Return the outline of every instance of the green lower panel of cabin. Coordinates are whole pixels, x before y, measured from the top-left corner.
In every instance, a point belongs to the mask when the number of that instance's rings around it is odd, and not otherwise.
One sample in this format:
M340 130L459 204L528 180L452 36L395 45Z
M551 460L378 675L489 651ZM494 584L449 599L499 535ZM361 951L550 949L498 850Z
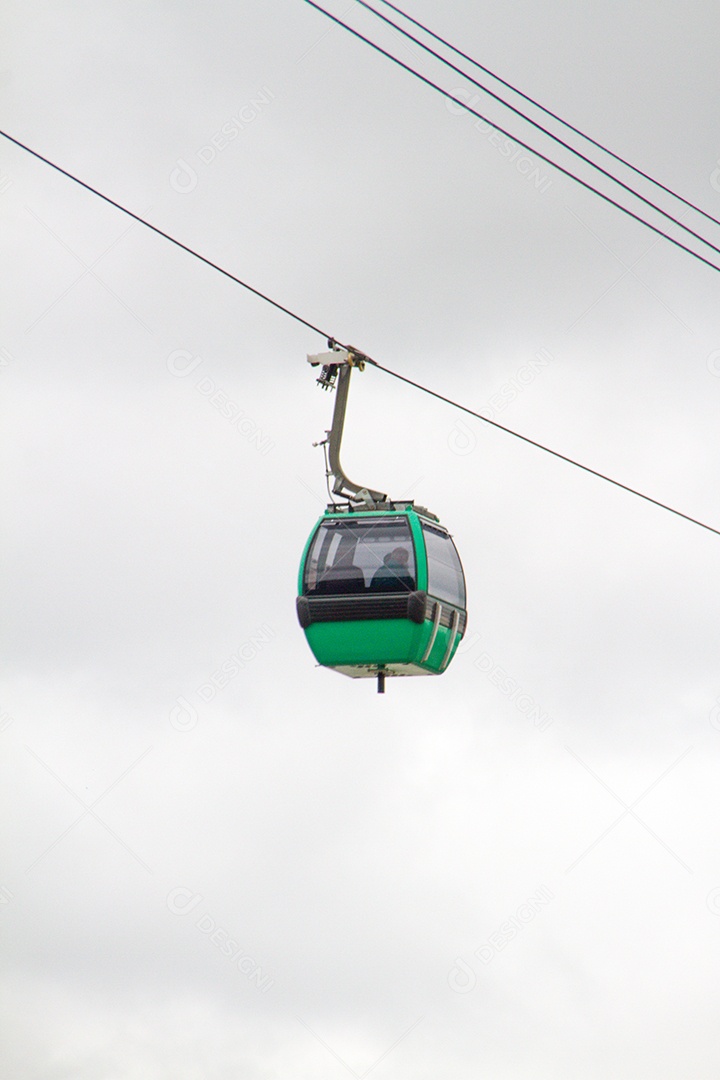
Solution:
M429 619L420 625L407 619L368 620L312 623L305 631L309 645L318 663L354 677L373 676L380 670L386 670L387 674L440 674L447 667L459 644L460 635L453 634L449 628L439 627L430 654L424 658L433 634L433 623ZM446 657L451 635L454 639L450 654Z

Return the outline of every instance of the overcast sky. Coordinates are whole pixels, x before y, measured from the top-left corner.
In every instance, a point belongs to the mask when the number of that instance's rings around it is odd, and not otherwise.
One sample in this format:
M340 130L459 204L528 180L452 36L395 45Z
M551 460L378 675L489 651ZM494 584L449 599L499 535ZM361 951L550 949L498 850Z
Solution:
M388 680L387 692L316 667L295 616L298 558L326 498L319 440L331 422L332 396L321 393L304 358L325 340L4 140L0 140L3 294L0 334L5 580L0 738L5 769L0 915L4 941L2 1076L18 1080L335 1080L344 1077L478 1080L717 1080L720 947L720 625L720 537L575 469L374 369L353 375L342 463L351 479L430 506L453 533L467 573L470 623L462 648L443 678ZM299 0L149 3L6 3L2 16L1 128L319 327L391 368L696 518L720 528L720 317L717 274L453 106ZM711 2L407 2L412 13L490 68L716 217L720 217L719 9ZM478 92L345 0L327 6L466 101ZM677 204L675 214L720 246L720 227ZM478 101L477 107L541 149L522 122Z

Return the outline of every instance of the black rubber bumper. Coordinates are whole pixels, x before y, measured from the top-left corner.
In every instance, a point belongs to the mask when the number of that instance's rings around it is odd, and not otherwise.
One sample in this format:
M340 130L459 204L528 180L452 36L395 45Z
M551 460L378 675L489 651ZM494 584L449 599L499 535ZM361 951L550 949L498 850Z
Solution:
M304 630L313 623L389 619L407 619L418 624L434 617L436 600L423 591L399 593L383 593L364 595L330 596L301 596L295 601L299 623ZM450 628L454 608L443 603L439 624ZM458 630L462 636L466 623L466 613L461 609Z

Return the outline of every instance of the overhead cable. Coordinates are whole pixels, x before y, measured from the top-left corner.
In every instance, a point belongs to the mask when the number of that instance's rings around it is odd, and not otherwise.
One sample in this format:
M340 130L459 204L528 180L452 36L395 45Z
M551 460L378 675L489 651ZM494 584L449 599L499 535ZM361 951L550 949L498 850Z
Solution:
M0 129L0 135L45 164L155 233L297 321L327 339L329 344L337 344L349 351L359 352L350 345L345 345L312 323L172 236L45 157ZM365 354L360 354L362 358L378 369L417 389L434 397L537 448L578 468L719 536L720 530L653 498L536 441L486 417L481 414L386 367Z
M365 0L354 0L357 4L391 27L496 101L589 166L670 221L691 236L707 246L720 255L720 248L632 187L535 120L460 68L391 19L384 15Z
M510 435L592 475L709 531L720 536L720 529L713 527L646 494L614 479L570 457L552 449L481 414L433 390L374 361L370 361L374 366L405 383L444 402L449 405L499 429Z
M222 267L208 258L199 253L153 224L106 195L4 131L0 130L2 136L15 145L136 221L225 276L237 284L264 300L302 324L325 337L329 336L325 332Z
M470 63L526 101L630 170L715 224L720 226L720 221L707 212L617 154L604 145L541 104L537 100L525 93L430 29L388 0L378 0L420 29L430 37Z
M501 133L537 157L636 221L714 270L720 272L719 266L662 230L597 188L503 128L451 93L389 52L354 28L323 8L313 0L303 1L376 51L390 60L458 106L494 128Z

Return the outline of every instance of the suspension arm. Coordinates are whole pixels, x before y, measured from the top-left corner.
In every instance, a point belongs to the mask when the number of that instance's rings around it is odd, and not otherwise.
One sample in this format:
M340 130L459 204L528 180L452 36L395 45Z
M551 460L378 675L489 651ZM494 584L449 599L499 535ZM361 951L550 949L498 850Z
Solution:
M386 502L387 494L354 483L345 474L340 461L340 453L352 367L364 368L365 359L361 353L355 353L335 345L331 352L308 356L308 362L314 366L322 364L322 372L317 381L324 389L331 388L336 384L336 396L331 429L329 433L329 462L331 472L334 478L333 493L345 497L350 501L362 502L373 509L376 504Z

